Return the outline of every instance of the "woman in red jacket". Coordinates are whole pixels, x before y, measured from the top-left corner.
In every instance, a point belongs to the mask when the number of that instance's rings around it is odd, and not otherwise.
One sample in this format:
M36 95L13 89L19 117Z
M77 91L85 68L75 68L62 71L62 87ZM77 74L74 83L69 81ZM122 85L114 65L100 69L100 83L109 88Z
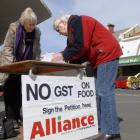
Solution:
M63 52L61 53L55 53L53 56L53 61L58 61L63 60L68 61L71 63L81 63L86 61L90 61L94 71L96 71L95 78L96 76L96 84L95 82L96 87L97 103L99 126L101 133L97 139L104 140L108 140L111 138L120 138L120 134L119 127L116 110L115 97L115 92L114 81L116 77L118 65L118 58L122 55L122 51L117 41L109 31L99 22L95 19L91 17L87 16L68 15L64 15L56 20L54 23L54 29L62 35L67 36L67 46Z

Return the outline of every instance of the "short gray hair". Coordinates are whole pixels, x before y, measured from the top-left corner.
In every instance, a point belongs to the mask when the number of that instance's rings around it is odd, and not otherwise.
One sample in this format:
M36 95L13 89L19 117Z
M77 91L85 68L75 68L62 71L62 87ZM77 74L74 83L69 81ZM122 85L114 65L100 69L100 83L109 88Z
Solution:
M24 25L24 23L26 20L30 20L32 23L37 24L37 17L33 10L29 7L27 8L22 12L20 17L19 20L22 25Z
M66 22L67 23L70 16L71 15L64 15L58 18L54 21L53 27L57 32L58 28L58 25L62 22Z

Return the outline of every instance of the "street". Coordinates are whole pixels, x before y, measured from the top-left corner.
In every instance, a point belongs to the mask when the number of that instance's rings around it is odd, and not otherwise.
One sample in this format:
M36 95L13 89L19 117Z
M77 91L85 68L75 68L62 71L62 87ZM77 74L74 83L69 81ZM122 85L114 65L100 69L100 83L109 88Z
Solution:
M118 117L122 119L121 123L120 121L120 125L122 140L139 140L140 138L140 120L139 122L140 116L140 90L133 90L117 89L116 91L117 95L116 93L117 108L118 112ZM88 139L83 139L86 140L91 140L94 138L86 138Z
M126 90L121 90L117 91L120 93L117 97L117 105L118 113L119 117L123 118L123 120L120 124L121 128L122 140L139 140L140 138L140 120L139 122L140 116L140 90L135 90L137 91L131 90L127 90L126 94L125 91Z
M117 103L118 117L122 119L120 123L120 127L121 131L122 140L139 140L140 138L140 120L139 122L140 116L140 90L131 90L117 89L116 92L116 99ZM2 101L0 103L1 110L5 109L4 108ZM92 140L93 138L94 137L92 137L84 139L85 140ZM18 140L17 138L13 138L11 139L7 139L10 140Z

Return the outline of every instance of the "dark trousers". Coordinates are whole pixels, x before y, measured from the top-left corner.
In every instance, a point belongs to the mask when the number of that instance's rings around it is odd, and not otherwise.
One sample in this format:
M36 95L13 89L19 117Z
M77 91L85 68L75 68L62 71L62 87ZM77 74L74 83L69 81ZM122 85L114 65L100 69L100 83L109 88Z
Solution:
M6 82L4 86L4 96L5 108L6 116L10 118L14 118L16 120L21 119L20 112L21 107L22 103L21 85L21 75L17 75L11 74Z

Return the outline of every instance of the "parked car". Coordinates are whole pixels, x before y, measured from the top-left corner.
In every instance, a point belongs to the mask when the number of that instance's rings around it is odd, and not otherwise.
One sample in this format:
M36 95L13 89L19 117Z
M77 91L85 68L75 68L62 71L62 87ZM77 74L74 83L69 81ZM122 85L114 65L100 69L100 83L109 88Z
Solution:
M127 83L127 87L131 89L138 89L139 88L140 82L137 77L133 76L128 76Z
M126 89L127 87L127 80L128 76L119 76L115 81L115 87L118 88Z
M119 76L115 81L115 87L118 88L123 88L123 89L127 88L132 89L136 89L140 88L140 73L138 74L137 74L134 76Z

